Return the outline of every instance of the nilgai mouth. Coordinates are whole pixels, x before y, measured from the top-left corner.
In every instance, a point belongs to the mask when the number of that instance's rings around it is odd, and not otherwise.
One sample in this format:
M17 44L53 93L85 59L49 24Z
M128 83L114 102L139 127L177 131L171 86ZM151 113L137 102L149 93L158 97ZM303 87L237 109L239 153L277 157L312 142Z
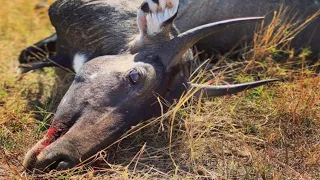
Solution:
M52 125L50 127L47 131L47 132L41 140L29 151L27 155L30 158L27 158L27 163L26 160L23 164L25 165L24 170L28 170L32 169L35 165L36 161L37 163L38 156L42 151L60 138L68 132L71 127L75 124L75 120L71 125L71 123L67 125L62 123L61 122L58 118L54 118L53 121ZM48 170L56 169L58 165L64 159L61 159L48 166L47 169Z

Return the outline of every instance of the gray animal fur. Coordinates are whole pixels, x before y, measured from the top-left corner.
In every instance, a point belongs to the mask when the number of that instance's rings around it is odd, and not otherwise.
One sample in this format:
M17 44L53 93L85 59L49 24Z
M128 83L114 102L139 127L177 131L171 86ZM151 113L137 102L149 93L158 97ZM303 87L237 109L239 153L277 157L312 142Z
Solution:
M180 0L181 4L177 18L175 20L175 25L180 32L183 32L191 28L212 22L216 22L222 20L240 17L261 16L266 16L265 20L266 24L270 23L275 11L279 11L280 7L289 8L285 18L291 19L293 23L305 20L308 17L320 10L320 0ZM218 32L214 35L204 39L196 44L200 50L227 52L237 44L252 41L253 33L257 27L255 24L245 24L239 26L236 28L228 28L220 32ZM292 47L298 51L302 48L310 46L314 56L320 57L320 44L318 43L320 40L320 17L318 17L305 28L291 43Z
M127 44L130 40L137 32L136 19L135 14L142 0L127 1L125 0L116 1L110 0L57 0L51 7L49 12L51 21L57 32L58 38L56 45L57 55L50 58L58 65L74 70L73 66L75 53L80 53L85 55L86 61L102 55L115 55L128 49ZM266 15L266 22L270 22L274 11L279 10L282 5L289 8L288 18L296 14L293 22L304 19L313 14L320 9L320 4L318 0L181 0L178 15L174 23L177 30L181 33L189 29L205 24L231 18L251 16L262 16ZM218 51L224 54L237 45L252 41L253 33L257 26L254 24L241 25L237 28L228 28L224 30L204 39L197 43L199 50L205 50L208 52ZM297 51L302 48L310 46L314 56L320 56L320 36L318 32L320 28L320 17L312 22L293 40L292 45ZM21 53L19 60L21 64L28 63L27 57L32 55L30 51L37 51L34 47L29 47ZM28 68L24 67L24 72L41 67L37 64ZM41 48L42 47L39 43L35 45ZM43 64L45 68L49 64Z

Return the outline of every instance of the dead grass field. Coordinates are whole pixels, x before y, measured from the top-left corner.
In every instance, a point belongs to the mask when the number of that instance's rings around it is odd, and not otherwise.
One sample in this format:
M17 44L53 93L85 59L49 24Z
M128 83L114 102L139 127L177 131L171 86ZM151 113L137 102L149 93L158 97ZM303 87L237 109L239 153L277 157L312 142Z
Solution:
M52 172L42 175L30 175L20 172L21 164L25 154L44 134L51 117L61 97L68 86L67 81L73 76L51 69L30 73L22 77L17 75L18 55L22 49L51 34L54 30L48 19L46 10L34 11L35 2L28 0L3 0L0 7L0 159L0 179L32 179L37 178L52 179L320 179L320 88L319 61L308 61L310 52L306 49L297 57L293 57L293 52L285 46L279 49L278 44L286 43L290 36L286 37L281 32L293 32L289 21L285 26L268 29L256 36L254 45L255 49L246 55L244 60L235 62L224 56L219 59L219 72L209 71L200 73L202 78L213 79L210 83L221 83L227 80L232 83L252 81L257 79L278 78L284 81L272 85L261 87L232 96L198 101L190 99L187 94L178 101L165 116L142 123L130 131L117 143L106 151L96 155L95 162L86 164L65 172ZM280 14L275 22L282 18Z

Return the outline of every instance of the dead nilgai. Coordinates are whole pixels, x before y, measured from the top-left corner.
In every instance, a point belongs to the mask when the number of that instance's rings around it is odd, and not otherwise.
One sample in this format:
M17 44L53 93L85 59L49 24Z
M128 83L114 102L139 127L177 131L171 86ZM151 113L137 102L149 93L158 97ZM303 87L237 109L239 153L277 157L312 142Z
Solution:
M78 164L81 160L85 160L114 142L131 127L136 125L140 122L161 115L161 109L157 97L161 97L170 102L180 97L182 93L192 88L205 91L209 97L219 96L238 92L266 84L276 80L265 80L244 84L225 86L216 86L196 85L188 82L188 73L184 71L187 62L190 57L188 51L198 41L228 26L262 21L263 17L255 17L232 19L208 24L192 29L172 38L170 31L174 18L177 12L179 0L164 1L171 5L164 3L164 7L155 8L163 10L156 12L139 10L138 16L139 34L128 46L128 50L118 55L98 57L84 64L76 76L72 84L62 100L58 108L48 132L27 154L23 164L29 170L37 169L42 170L58 169L58 170L71 168ZM200 94L195 92L195 96Z

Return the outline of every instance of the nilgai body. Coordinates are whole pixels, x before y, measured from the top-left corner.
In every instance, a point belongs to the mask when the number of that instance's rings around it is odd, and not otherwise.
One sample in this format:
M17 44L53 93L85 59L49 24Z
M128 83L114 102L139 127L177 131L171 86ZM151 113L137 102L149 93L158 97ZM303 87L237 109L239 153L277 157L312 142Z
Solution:
M153 10L160 1L147 0L154 4L149 7L143 4L141 6L141 0L120 0L116 1L112 0L57 0L49 9L50 19L56 30L55 34L27 48L21 52L19 59L22 73L45 67L58 66L78 72L84 63L96 57L103 55L115 55L128 50L128 42L130 42L137 32L136 14L139 7L147 11ZM320 10L320 0L180 0L180 4L178 13L174 22L175 32L182 33L189 29L205 24L238 17L261 16L265 16L266 25L271 22L275 11L287 8L287 16L284 16L292 23L297 23L305 20ZM236 28L230 27L216 33L203 39L196 44L200 51L204 50L209 53L216 52L225 53L234 48L238 48L247 43L252 42L253 34L258 27L256 23L240 25ZM320 57L320 17L317 17L304 28L293 40L291 45L298 52L303 48L310 47L314 57ZM38 54L42 54L49 49L49 57L43 58ZM34 61L40 57L40 61Z

